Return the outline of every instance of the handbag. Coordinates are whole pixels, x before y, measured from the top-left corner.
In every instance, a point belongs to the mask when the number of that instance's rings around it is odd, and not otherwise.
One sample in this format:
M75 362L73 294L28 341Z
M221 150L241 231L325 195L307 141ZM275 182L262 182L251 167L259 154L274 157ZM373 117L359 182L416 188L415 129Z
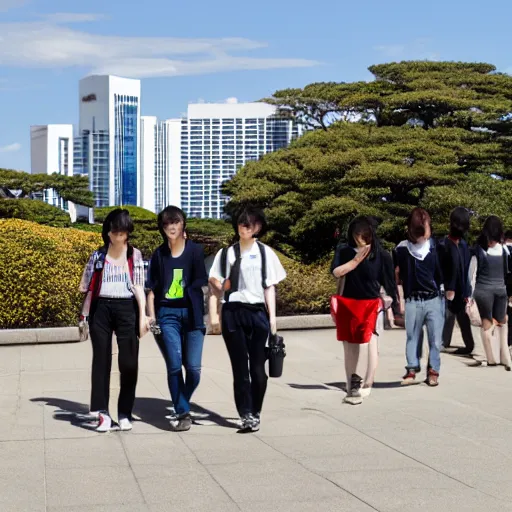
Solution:
M470 320L471 325L478 327L482 327L482 322L478 307L475 301L472 298L467 302L465 310ZM474 293L476 282L477 260L476 256L473 256L471 260L469 274L471 285L473 295Z

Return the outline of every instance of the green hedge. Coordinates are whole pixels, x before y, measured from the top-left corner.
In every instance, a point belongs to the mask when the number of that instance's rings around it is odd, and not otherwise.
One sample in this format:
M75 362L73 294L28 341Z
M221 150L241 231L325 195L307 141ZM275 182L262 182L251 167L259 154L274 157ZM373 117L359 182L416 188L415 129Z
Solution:
M27 221L15 219L0 219L0 228L0 324L0 328L25 328L76 325L82 299L78 287L85 263L92 252L101 245L101 234L66 228L54 228ZM329 297L334 291L334 283L328 272L328 264L305 266L280 254L279 256L289 276L278 287L278 311L280 315L327 313L329 308Z
M20 199L9 199L0 199L0 219L14 218L36 222L36 223L55 227L68 227L72 224L69 215L62 210L39 200L28 199L24 198Z
M78 287L85 264L92 251L100 246L100 235L67 228L54 228L27 221L15 219L2 219L0 223L0 305L0 328L24 328L77 325L77 320L82 300Z

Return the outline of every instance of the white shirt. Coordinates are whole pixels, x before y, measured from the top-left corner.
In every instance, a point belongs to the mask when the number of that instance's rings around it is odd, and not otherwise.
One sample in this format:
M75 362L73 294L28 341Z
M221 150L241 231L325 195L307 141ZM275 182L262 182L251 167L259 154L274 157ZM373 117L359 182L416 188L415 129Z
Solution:
M260 249L256 241L249 250L241 253L240 277L238 291L234 292L229 295L229 302L240 302L250 304L260 304L265 302L264 290L262 284L262 262ZM274 286L286 278L286 272L283 267L276 254L271 248L265 245L265 251L267 271L266 276L266 287ZM216 256L210 271L210 278L215 278L222 283L226 280L221 275L221 258L222 250L220 250ZM234 248L230 247L227 255L226 276L228 277L230 273L231 267L235 262L236 258Z
M131 284L129 280L128 265L114 265L106 259L102 275L102 282L99 296L107 298L129 298L133 297L133 293L131 289Z

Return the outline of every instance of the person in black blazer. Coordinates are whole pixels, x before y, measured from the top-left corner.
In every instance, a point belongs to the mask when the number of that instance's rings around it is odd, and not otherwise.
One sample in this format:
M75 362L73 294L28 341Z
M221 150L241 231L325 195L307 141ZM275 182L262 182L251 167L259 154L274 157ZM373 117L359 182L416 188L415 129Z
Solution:
M469 278L469 269L471 257L468 245L464 239L470 227L470 215L468 209L461 207L457 207L450 214L450 233L440 243L440 253L443 270L446 304L445 313L445 322L443 332L443 345L445 349L450 347L456 319L460 328L465 347L458 348L454 354L469 355L474 349L474 342L470 320L466 312L466 305L472 294L471 285Z

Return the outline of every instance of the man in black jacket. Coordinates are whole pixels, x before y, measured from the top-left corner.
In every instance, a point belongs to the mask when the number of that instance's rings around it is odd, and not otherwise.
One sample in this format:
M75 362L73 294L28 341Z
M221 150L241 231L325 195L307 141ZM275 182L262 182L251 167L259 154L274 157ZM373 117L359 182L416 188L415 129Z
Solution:
M470 250L464 238L469 229L470 223L469 211L465 208L459 207L453 210L450 216L450 233L440 244L440 253L443 270L446 303L445 314L445 322L443 332L443 345L445 349L450 347L455 321L458 322L465 346L456 350L454 354L467 355L471 354L474 348L474 341L472 333L470 320L466 312L466 304L471 296L471 284L469 280Z

